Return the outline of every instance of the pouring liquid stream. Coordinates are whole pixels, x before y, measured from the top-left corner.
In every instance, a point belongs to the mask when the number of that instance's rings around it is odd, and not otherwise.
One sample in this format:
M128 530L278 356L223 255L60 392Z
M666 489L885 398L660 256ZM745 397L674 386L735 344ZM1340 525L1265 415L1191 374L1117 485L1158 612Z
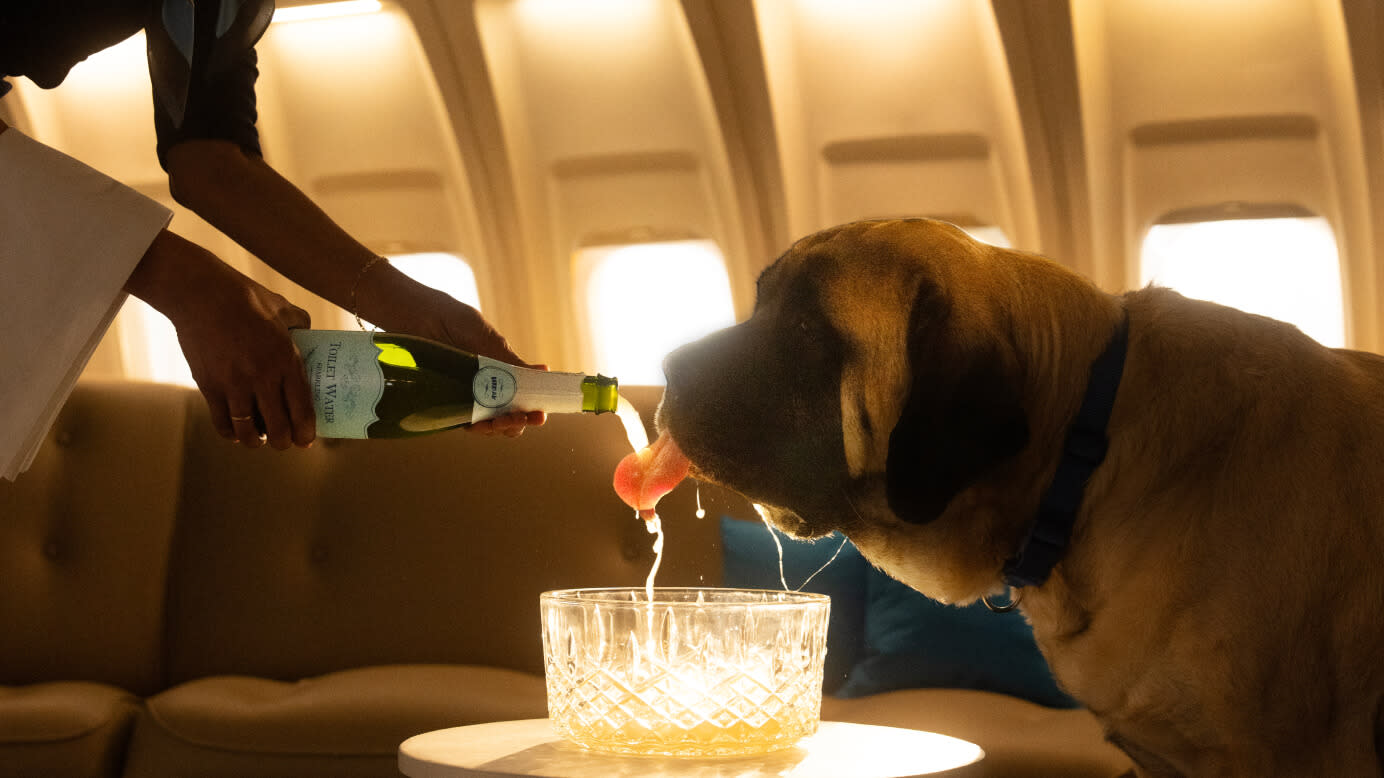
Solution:
M618 396L616 414L622 424L633 451L638 452L647 448L649 444L648 437L641 418L636 408L623 396ZM646 580L645 589L648 602L652 604L655 577L661 564L664 546L664 537L660 519L655 512L646 517L641 516L641 511L635 510L635 518L644 518L646 528L650 534L655 535L653 546L655 558Z

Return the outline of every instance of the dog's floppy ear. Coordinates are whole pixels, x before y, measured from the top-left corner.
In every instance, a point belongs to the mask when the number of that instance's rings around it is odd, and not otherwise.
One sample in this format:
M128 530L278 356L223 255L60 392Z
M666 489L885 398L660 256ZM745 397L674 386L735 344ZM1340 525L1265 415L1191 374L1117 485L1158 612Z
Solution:
M890 437L886 474L887 497L891 510L903 520L921 524L937 519L957 493L969 486L993 466L1019 452L1028 442L1028 426L1021 402L1015 366L1005 360L1000 344L965 343L950 321L950 303L932 283L923 282L915 299L908 332L908 353L912 374L908 397Z

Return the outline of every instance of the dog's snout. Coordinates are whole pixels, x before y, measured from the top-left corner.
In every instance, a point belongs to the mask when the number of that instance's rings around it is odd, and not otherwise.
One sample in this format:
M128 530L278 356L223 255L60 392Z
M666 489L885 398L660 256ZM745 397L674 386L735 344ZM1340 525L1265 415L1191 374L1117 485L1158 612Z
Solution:
M662 365L666 383L670 387L676 384L680 384L685 376L688 360L687 353L693 344L684 344L665 355Z
M707 385L717 381L717 375L727 369L727 363L733 357L727 346L730 334L735 328L727 328L676 348L665 357L663 364L667 393L679 395L700 394Z

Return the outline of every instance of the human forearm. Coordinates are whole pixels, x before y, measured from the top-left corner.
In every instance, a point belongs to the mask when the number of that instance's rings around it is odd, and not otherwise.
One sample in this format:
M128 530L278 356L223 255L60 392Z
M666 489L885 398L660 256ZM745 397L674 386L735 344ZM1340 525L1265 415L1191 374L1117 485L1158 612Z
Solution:
M300 190L257 157L249 156L232 144L216 141L194 141L177 146L169 152L170 183L175 198L289 279L328 300L387 329L416 331L423 327L418 300L438 294L381 262L370 268L364 277L360 272L375 257L371 251L350 236Z
M192 141L174 147L168 155L171 187L178 200L291 280L384 329L428 337L479 354L521 365L529 364L511 349L506 341L475 309L409 278L353 239L299 190L257 157L248 156L232 144L215 141ZM542 423L542 413L514 418L503 417L472 425L475 430L516 435L528 424Z
M206 295L223 295L232 288L233 280L239 273L199 246L167 230L163 230L153 241L125 284L125 291L147 303L165 315L176 325L197 306L203 304Z

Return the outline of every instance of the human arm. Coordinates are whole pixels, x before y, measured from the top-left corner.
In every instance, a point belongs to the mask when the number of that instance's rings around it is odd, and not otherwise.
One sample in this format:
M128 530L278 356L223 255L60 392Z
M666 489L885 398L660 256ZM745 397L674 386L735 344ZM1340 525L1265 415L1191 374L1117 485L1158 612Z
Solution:
M190 140L170 148L165 156L173 197L289 279L386 330L423 336L514 364L527 365L476 310L439 291L416 282L385 262L375 262L375 255L351 237L303 193L260 158L232 143L218 140ZM514 414L471 425L474 432L519 435L527 425L544 423L542 413Z
M251 280L204 249L165 229L156 237L125 284L125 290L153 306L171 319L193 376L207 402L214 427L224 438L237 439L251 448L261 445L261 425L268 444L277 449L309 445L314 438L315 413L302 364L287 331L291 328L310 326L308 314L276 293Z

